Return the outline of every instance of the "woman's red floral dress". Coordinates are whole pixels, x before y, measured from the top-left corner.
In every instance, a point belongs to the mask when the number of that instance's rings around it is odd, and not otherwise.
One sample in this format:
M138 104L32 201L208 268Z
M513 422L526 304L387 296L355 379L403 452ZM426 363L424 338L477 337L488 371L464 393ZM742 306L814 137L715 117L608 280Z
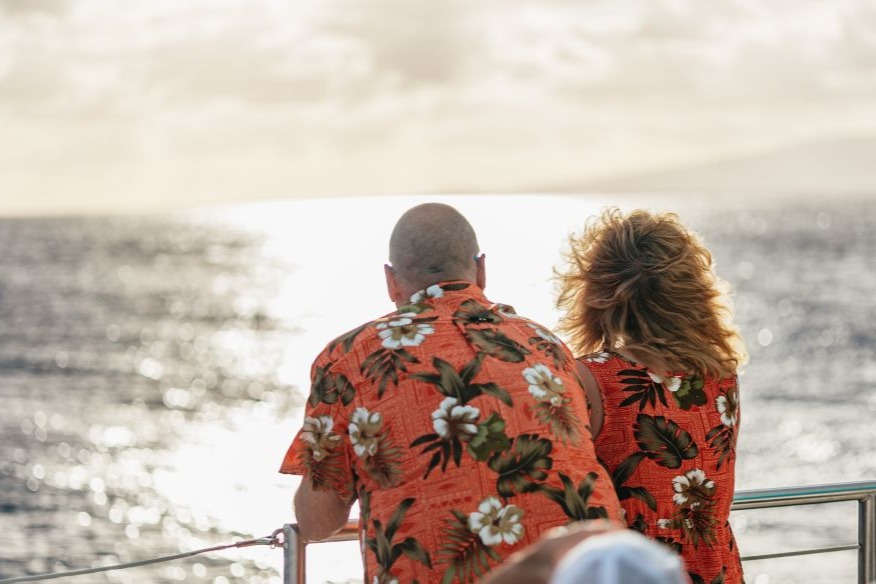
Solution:
M735 584L743 581L740 558L728 519L734 492L735 449L739 422L739 398L737 378L707 379L686 375L663 378L615 354L604 352L579 358L579 362L591 370L599 383L605 410L604 424L596 442L597 454L611 474L628 523L633 528L679 552L683 558L693 584Z

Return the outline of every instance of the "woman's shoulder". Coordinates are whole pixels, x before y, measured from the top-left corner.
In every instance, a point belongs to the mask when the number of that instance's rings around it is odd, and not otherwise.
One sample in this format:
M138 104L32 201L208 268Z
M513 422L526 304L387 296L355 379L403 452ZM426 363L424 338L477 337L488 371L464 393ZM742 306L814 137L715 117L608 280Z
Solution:
M646 377L650 374L647 367L618 352L610 350L602 350L589 354L576 357L579 367L584 367L590 371L603 382L610 382L632 375Z
M734 399L738 400L739 382L737 375L734 373L729 375L712 375L700 376L693 374L686 376L692 380L700 380L703 386L703 390L712 398L733 393Z

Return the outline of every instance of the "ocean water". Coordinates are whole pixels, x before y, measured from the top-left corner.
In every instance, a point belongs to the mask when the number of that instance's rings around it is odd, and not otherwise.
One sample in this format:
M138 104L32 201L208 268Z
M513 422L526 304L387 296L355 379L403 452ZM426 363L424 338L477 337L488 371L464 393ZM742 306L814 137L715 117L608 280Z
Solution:
M407 207L430 199L451 202L472 219L487 257L489 297L549 325L556 323L551 275L567 235L606 204L674 211L702 235L715 256L717 273L732 285L736 319L752 356L741 377L742 420L736 487L743 489L876 478L876 425L876 199L857 198L716 200L684 196L496 196L362 198L300 201L210 208L171 216L0 219L0 435L0 578L141 560L264 535L293 520L289 504L297 481L275 471L300 422L310 362L327 341L346 329L393 309L384 291L382 270L390 228ZM836 504L829 507L734 514L733 521L743 555L855 540L855 506ZM281 552L262 547L217 553L151 567L78 578L70 582L189 582L219 584L280 582ZM752 562L745 567L749 582L854 582L856 563L853 552L821 557ZM311 547L312 582L361 577L355 543Z

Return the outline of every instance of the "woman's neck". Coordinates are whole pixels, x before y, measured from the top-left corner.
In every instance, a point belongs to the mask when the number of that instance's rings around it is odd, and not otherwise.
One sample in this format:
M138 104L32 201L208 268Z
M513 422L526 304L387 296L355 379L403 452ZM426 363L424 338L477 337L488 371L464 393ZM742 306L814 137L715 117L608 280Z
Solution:
M663 361L649 354L643 354L626 347L613 348L613 352L619 355L626 360L630 362L644 367L659 375L669 375L676 372L672 371L670 367Z

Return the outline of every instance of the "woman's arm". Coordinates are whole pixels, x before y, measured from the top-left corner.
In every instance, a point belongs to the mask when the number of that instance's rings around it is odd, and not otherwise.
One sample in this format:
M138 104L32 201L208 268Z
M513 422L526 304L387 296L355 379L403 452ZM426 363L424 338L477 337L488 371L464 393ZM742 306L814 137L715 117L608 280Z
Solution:
M584 385L586 395L590 408L590 422L591 432L594 439L598 436L603 425L604 417L604 412L603 401L598 381L587 366L579 362L577 365L577 372Z

